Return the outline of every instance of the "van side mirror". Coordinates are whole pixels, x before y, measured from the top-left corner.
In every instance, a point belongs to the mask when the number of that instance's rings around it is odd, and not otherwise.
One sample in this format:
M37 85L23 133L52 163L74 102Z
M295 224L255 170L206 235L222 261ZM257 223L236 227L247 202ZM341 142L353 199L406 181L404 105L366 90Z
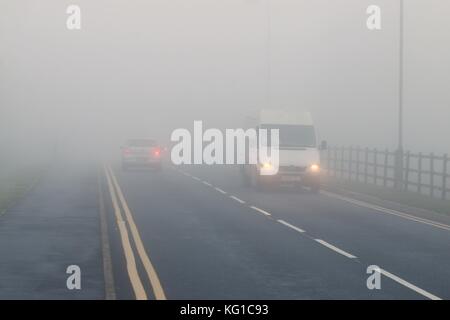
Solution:
M327 141L323 140L322 142L321 140L320 150L326 150L327 148Z

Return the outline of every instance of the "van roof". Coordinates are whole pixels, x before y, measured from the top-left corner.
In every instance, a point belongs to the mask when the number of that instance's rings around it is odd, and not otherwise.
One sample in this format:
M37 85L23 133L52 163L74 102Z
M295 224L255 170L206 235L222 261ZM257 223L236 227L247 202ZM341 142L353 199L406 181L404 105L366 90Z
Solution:
M301 125L313 125L313 121L310 112L301 110L291 110L269 109L261 109L259 120L260 124L278 124Z

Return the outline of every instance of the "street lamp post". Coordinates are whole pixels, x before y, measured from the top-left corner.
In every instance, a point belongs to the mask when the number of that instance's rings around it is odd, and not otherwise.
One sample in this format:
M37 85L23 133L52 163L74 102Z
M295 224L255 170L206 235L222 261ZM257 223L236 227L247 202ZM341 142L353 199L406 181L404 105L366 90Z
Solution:
M265 0L266 8L266 22L267 32L266 47L267 53L266 51L267 57L267 73L266 78L267 76L266 83L266 108L270 108L272 103L271 102L271 16L270 12L271 8L270 4L270 0Z
M404 29L404 1L400 0L400 8L399 35L399 79L398 114L398 145L395 158L395 187L398 189L402 189L403 185L403 173L404 169L403 162L403 152L404 154L403 145L403 89L404 83L403 79L404 73Z

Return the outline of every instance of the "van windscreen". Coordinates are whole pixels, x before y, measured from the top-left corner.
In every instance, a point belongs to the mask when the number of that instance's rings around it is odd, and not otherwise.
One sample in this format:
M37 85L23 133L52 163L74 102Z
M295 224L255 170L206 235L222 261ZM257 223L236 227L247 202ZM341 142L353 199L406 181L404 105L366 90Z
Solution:
M293 125L271 124L261 125L261 129L279 129L279 147L281 148L285 147L289 148L296 147L316 147L316 140L314 126L308 125ZM270 132L268 132L268 133L270 137Z

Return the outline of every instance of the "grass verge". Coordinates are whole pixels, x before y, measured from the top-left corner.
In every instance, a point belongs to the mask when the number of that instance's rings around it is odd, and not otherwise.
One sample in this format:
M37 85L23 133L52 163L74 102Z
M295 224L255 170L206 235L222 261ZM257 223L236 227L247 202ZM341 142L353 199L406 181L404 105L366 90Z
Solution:
M0 178L0 216L4 214L8 208L9 208L22 198L37 182L42 175L43 171L42 168L37 168L33 167L31 168L24 168L17 172L13 172L3 173Z

